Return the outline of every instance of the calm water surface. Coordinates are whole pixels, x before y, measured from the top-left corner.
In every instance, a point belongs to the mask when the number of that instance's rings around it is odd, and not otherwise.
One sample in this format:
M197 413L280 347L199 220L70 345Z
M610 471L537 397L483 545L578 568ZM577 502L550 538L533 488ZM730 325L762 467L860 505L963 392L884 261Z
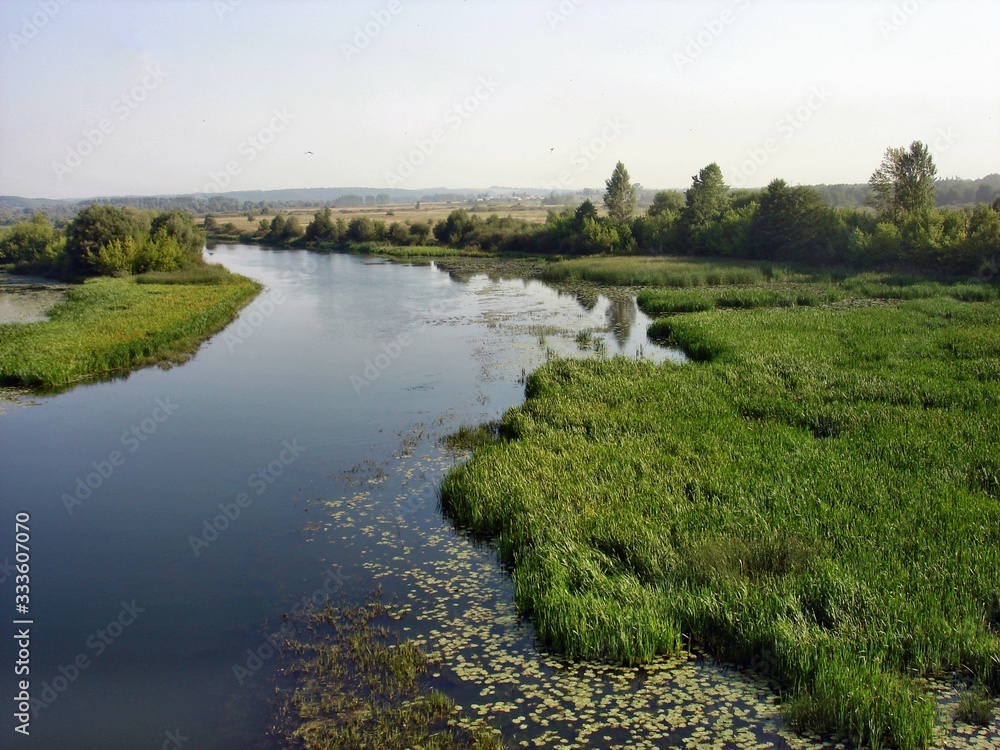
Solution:
M579 330L594 330L609 354L642 355L674 367L679 355L645 341L646 318L633 305L599 300L590 309L538 282L477 277L459 282L435 267L401 265L350 257L224 245L210 252L212 259L265 283L266 291L185 365L166 370L156 368L7 406L0 418L0 500L5 538L0 560L12 560L13 516L18 510L32 513L32 692L47 702L31 723L31 738L8 745L12 720L5 711L3 747L160 748L179 733L185 749L273 748L267 735L277 659L269 658L265 637L298 602L320 590L360 600L377 585L412 607L400 627L443 658L436 680L470 714L485 717L517 743L555 745L560 739L583 746L691 744L724 737L731 746L784 745L787 737L769 687L734 671L689 656L634 670L565 664L537 650L529 627L515 615L510 586L490 551L453 532L437 509L437 483L452 462L438 441L460 425L492 419L523 399L523 376L554 355L590 356L574 340ZM13 611L13 578L0 584L4 613ZM4 696L15 693L10 669L4 668ZM15 649L4 638L3 664L13 663Z

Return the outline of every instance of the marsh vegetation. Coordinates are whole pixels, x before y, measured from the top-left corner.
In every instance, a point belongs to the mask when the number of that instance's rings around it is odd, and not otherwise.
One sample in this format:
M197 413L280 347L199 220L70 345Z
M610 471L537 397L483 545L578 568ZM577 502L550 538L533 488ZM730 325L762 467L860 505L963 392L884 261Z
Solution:
M803 729L844 735L862 745L920 748L933 742L937 711L922 679L949 674L974 675L980 691L963 700L962 715L989 719L1000 684L1000 453L1000 327L995 286L880 276L809 279L756 267L600 259L565 263L562 268L636 284L636 270L665 286L639 295L647 311L672 314L651 325L650 335L683 348L697 364L660 366L628 359L550 362L527 379L527 402L505 414L495 440L446 478L443 504L460 525L491 537L513 572L517 601L551 647L572 657L636 664L693 647L753 667L781 685L786 715ZM777 283L795 285L796 291L776 291Z

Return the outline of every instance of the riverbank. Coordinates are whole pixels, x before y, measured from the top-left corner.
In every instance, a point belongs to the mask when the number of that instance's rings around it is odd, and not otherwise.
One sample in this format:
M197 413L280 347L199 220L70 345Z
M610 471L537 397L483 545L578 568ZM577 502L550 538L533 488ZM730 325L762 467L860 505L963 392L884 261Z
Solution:
M933 743L940 716L923 679L956 674L974 694L985 686L994 693L988 724L1000 721L995 696L1000 687L1000 426L994 416L1000 412L1000 304L996 300L996 287L882 279L818 279L810 297L781 297L715 310L727 285L766 295L770 281L761 269L733 269L699 300L698 313L667 316L650 329L700 362L678 367L619 359L548 363L528 379L526 403L505 414L495 442L477 450L471 461L446 477L442 502L459 524L494 539L504 560L512 565L518 606L532 617L543 641L569 657L637 663L692 647L755 668L782 688L785 714L802 729L846 735L859 744L919 748ZM648 292L646 308L682 309L666 289ZM615 259L597 259L604 282ZM776 281L808 285L810 280L781 278ZM617 276L642 283L630 270Z
M47 388L62 386L96 376L124 372L144 365L178 363L193 354L204 340L227 325L260 290L260 285L246 278L211 268L124 278L98 277L68 291L64 300L49 311L49 321L0 325L0 384Z

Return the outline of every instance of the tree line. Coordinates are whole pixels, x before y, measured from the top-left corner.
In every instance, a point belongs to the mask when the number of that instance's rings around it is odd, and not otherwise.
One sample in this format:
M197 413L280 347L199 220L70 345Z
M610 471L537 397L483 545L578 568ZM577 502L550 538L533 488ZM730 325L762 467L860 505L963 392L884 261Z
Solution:
M174 269L200 260L206 231L211 238L328 250L362 244L422 245L434 243L467 250L554 255L621 254L697 255L871 268L901 267L952 273L973 273L1000 253L1000 200L951 210L937 206L937 170L927 146L917 140L908 147L889 148L867 184L865 207L831 207L817 189L775 180L762 190L730 189L718 164L709 164L697 173L686 191L656 191L647 210L637 214L638 187L620 161L605 184L602 212L589 197L577 206L550 211L543 225L494 214L485 219L461 207L435 223L386 221L364 217L334 219L329 206L318 211L304 228L295 216L262 217L255 231L241 232L231 223L220 226L211 214L205 217L203 232L188 212L175 209L159 212L105 204L87 205L64 228L57 228L40 212L6 230L0 239L0 262L12 270L68 277Z
M549 211L545 224L538 225L510 216L491 215L485 219L461 207L434 224L386 222L365 217L334 220L328 207L317 212L307 227L301 228L296 217L262 219L257 231L240 235L242 241L320 248L366 243L405 245L440 244L466 250L554 255L627 254L696 255L870 268L901 267L949 273L974 273L1000 251L1000 199L960 209L943 209L936 206L936 167L927 146L917 140L908 147L889 148L866 186L866 207L831 207L816 188L792 185L778 178L762 190L730 189L718 164L711 163L699 171L686 191L658 191L646 211L636 213L638 186L632 182L625 165L619 162L605 185L602 211L589 197L576 207ZM205 222L210 232L219 230L209 221Z
M202 254L206 235L190 213L176 209L160 212L101 204L92 204L79 211L63 228L56 228L45 214L38 213L6 230L0 238L0 263L15 272L32 273L73 280L98 275L138 274L153 271L170 271L203 264Z
M937 170L928 148L917 140L908 147L889 148L865 188L866 207L831 207L816 188L792 185L778 178L762 190L730 189L718 164L709 164L697 173L687 191L657 191L646 211L636 214L639 186L632 182L625 165L619 162L605 185L602 211L589 197L576 207L549 211L546 223L539 225L509 216L491 215L485 219L461 207L433 224L391 222L362 218L333 220L328 208L319 211L303 230L294 217L263 220L256 232L241 236L246 241L316 247L364 243L415 245L431 242L467 250L513 253L576 255L599 254L655 254L696 255L870 268L901 267L949 273L973 273L1000 252L1000 198L960 210L937 207Z

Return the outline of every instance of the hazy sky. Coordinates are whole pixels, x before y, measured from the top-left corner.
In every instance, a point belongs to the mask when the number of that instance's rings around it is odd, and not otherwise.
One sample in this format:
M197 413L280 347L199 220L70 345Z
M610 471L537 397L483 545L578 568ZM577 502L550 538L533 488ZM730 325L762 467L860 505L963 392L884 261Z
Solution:
M686 187L698 169L716 160L731 185L761 186L777 176L794 183L865 182L888 147L922 140L932 147L940 175L973 178L1000 171L1000 3L995 0L755 0L681 1L541 0L176 0L0 0L0 194L45 197L208 192L215 190L339 186L388 187L601 187L619 159L645 187Z

